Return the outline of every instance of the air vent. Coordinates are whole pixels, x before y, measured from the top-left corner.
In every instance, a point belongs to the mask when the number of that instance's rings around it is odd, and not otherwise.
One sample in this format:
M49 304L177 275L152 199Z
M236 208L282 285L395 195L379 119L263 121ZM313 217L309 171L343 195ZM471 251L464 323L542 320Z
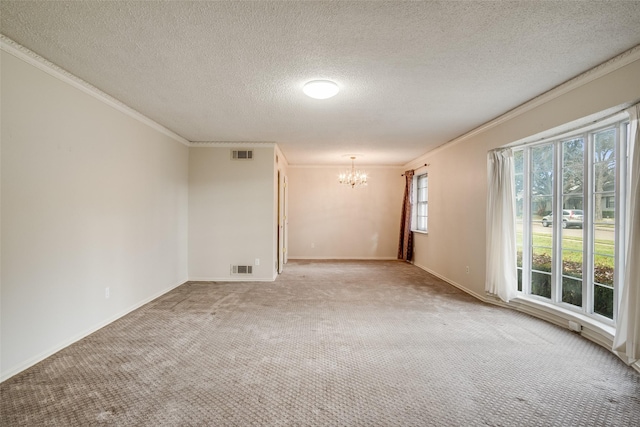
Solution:
M231 274L236 275L251 275L252 273L252 267L254 266L248 265L232 265L231 268Z
M253 159L253 150L232 150L232 159L235 160L249 160Z

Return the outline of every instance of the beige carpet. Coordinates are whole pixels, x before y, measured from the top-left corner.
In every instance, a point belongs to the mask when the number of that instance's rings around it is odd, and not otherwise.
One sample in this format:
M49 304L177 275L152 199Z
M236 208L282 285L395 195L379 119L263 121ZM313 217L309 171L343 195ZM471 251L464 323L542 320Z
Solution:
M640 376L604 349L568 331L513 311L485 305L415 267L401 262L360 262L298 261L287 264L284 274L274 283L187 283L0 385L0 425L5 426L24 425L85 426L96 425L291 426L638 426L640 422Z

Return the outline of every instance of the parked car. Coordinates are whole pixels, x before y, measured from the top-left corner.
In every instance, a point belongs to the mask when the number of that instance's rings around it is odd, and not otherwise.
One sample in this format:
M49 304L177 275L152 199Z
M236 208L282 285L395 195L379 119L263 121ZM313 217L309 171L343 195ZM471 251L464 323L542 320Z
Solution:
M582 228L583 224L583 210L564 209L563 211L562 228L575 227ZM542 225L545 227L550 227L553 223L553 213L550 214L542 218Z

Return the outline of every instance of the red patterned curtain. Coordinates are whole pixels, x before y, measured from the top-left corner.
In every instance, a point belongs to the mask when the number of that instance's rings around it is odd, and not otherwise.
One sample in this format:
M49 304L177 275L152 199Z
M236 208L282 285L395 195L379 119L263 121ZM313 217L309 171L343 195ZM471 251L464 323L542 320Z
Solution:
M404 173L406 183L403 202L401 220L399 246L397 258L411 263L413 252L413 234L411 230L411 197L414 172L412 169Z

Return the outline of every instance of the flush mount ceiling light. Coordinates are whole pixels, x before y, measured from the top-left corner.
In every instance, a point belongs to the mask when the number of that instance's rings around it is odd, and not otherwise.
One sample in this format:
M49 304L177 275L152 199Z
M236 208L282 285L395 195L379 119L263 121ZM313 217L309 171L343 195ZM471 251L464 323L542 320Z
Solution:
M305 84L303 88L304 93L308 96L317 99L326 99L335 96L339 90L338 86L335 82L328 80L313 80Z

